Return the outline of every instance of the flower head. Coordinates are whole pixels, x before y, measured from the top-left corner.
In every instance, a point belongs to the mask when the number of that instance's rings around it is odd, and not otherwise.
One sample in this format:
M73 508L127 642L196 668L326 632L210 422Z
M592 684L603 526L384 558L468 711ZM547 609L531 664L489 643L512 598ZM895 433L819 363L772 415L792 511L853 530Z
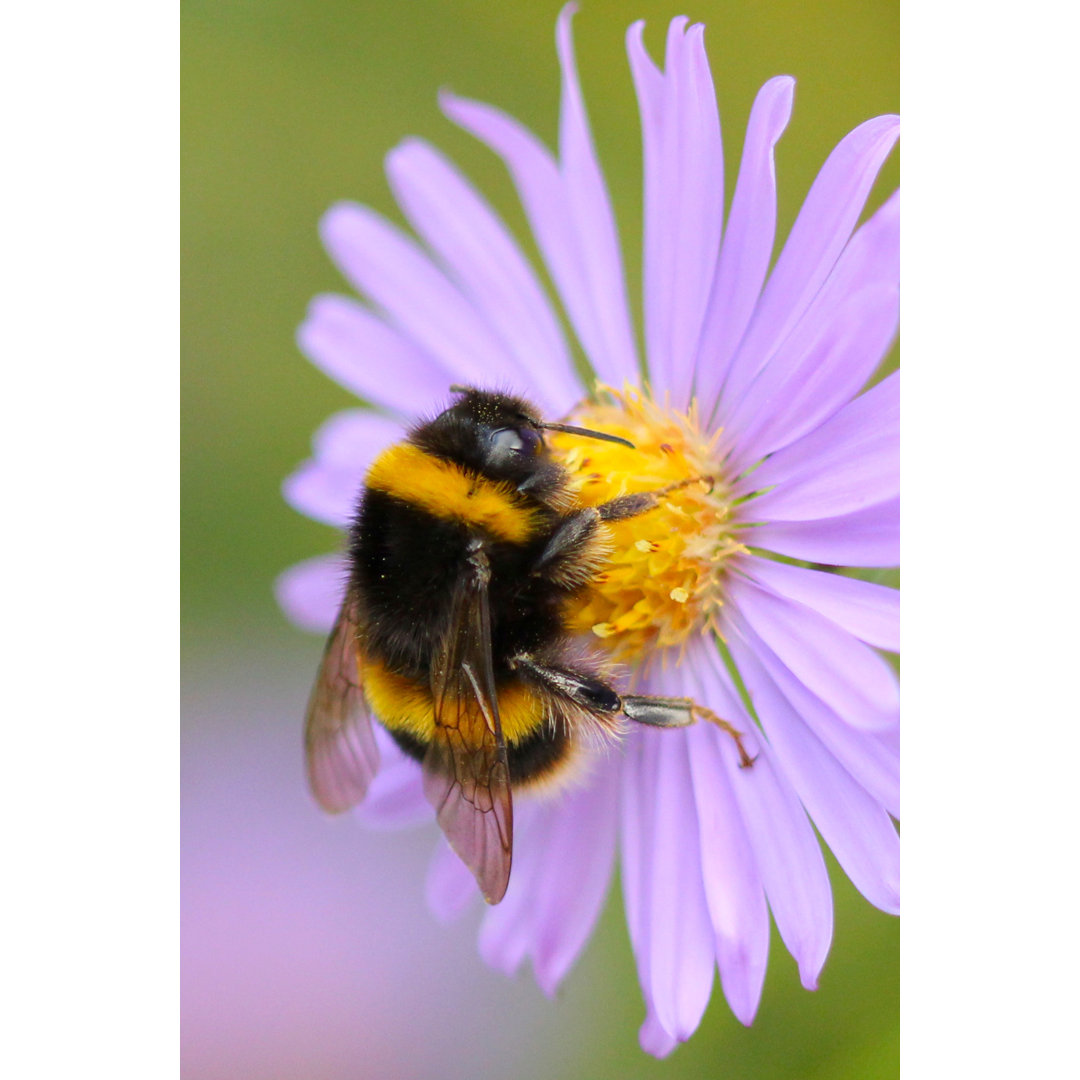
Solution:
M579 783L546 800L523 801L518 810L514 873L504 901L484 915L479 944L488 963L511 972L528 956L542 989L552 993L592 933L619 849L627 918L647 1009L642 1047L659 1056L695 1031L717 972L735 1016L750 1024L759 1002L766 965L770 911L808 989L814 987L831 941L833 901L815 826L857 888L883 911L898 911L898 702L894 671L877 651L899 649L896 591L836 572L833 568L893 566L898 562L898 374L864 390L894 339L897 324L898 194L855 229L877 172L898 137L896 117L870 119L842 140L824 164L773 267L776 202L773 150L790 116L794 81L783 76L765 84L753 105L732 204L725 221L720 127L701 26L671 22L663 71L645 53L640 22L629 28L627 48L642 115L645 185L644 364L637 353L616 228L577 82L567 7L557 23L563 99L557 156L514 120L490 106L443 94L444 113L500 154L512 176L562 309L600 385L580 378L551 298L508 229L452 164L425 142L408 139L387 157L389 181L418 241L361 205L336 205L322 222L325 246L367 304L339 296L316 297L300 332L300 345L318 366L380 410L339 413L316 434L314 456L285 482L288 501L316 519L345 527L371 460L418 415L438 409L452 383L514 387L554 418L628 437L639 448L553 437L582 503L596 504L628 492L670 488L661 509L612 528L610 557L584 600L567 614L575 630L621 665L637 691L696 700L740 730L752 767L729 734L708 722L677 730L632 730ZM291 568L278 583L282 605L305 628L329 629L345 581L338 557L324 557ZM375 822L400 823L430 818L417 766L379 733L384 761L362 812ZM432 865L427 891L435 913L448 918L476 896L472 876L444 845Z

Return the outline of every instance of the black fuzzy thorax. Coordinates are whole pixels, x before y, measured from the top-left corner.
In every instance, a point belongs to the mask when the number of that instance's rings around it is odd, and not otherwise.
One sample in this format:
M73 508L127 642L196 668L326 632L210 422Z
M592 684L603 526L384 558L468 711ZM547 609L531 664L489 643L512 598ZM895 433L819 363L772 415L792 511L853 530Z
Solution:
M434 652L448 631L454 594L464 575L470 574L469 544L478 533L465 524L438 518L404 500L382 491L366 491L350 537L350 557L353 570L353 587L363 617L365 653L384 662L391 671L419 681L428 679ZM488 538L484 548L492 568L488 591L492 630L492 656L497 683L501 685L511 676L511 658L523 654L547 653L563 636L561 609L566 595L530 572L560 519L554 512L537 504L536 513L545 525L523 545Z

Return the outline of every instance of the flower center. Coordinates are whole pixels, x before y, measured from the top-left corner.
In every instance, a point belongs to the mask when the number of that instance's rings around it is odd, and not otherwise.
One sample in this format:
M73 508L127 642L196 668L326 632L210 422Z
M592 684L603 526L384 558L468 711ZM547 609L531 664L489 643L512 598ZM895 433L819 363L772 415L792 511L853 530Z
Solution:
M601 386L609 402L582 404L569 418L573 424L627 438L636 448L560 434L551 436L551 446L568 472L581 504L597 505L629 493L654 491L702 478L664 494L656 507L638 516L607 524L614 545L609 560L587 592L575 599L568 613L570 629L593 636L621 662L652 660L658 651L684 646L691 636L716 627L716 617L723 602L724 564L732 554L745 550L735 537L730 494L715 453L718 433L707 439L700 431L694 406L685 414L664 410L631 386L620 393Z

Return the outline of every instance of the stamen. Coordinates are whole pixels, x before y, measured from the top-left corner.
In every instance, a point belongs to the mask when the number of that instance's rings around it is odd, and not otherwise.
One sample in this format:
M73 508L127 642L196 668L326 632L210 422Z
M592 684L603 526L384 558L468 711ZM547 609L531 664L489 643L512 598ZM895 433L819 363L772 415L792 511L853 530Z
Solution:
M549 443L569 473L582 505L600 505L633 493L657 493L657 506L642 513L605 523L613 546L608 563L586 592L574 600L568 613L573 630L587 635L621 661L644 665L671 649L682 650L693 634L716 629L716 617L724 602L725 564L734 553L747 550L739 542L733 525L731 492L715 452L717 438L702 435L694 407L682 414L658 406L633 387L619 392L600 386L604 401L584 404L568 419L586 429L611 434L634 445L635 450L616 442L589 442L586 452L578 438L553 432Z

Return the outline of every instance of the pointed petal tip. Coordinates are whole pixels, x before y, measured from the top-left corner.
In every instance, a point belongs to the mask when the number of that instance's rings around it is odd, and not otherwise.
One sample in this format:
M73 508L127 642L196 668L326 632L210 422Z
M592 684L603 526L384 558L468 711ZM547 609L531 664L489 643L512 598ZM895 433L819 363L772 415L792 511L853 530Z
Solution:
M880 136L884 139L890 138L894 140L899 137L900 127L900 116L896 114L883 114L864 122L863 127L876 129L880 132Z
M672 1036L650 1014L639 1028L639 1045L643 1051L658 1059L662 1059L668 1057L678 1044L678 1040Z
M800 982L804 989L815 992L819 987L819 978L828 954L831 943L831 928L828 937L824 943L824 947L814 948L811 943L807 942L794 951L799 973Z
M338 200L330 205L320 218L319 225L319 234L325 243L328 233L334 230L344 221L354 219L357 213L362 210L359 204L351 200Z
M555 1000L561 979L552 972L538 964L534 958L534 976L538 986L543 994L550 1000Z
M758 1008L758 1002L750 1003L747 1002L736 1004L729 1001L729 1006L733 1014L740 1023L746 1027L751 1027L755 1019Z
M411 135L404 137L386 153L384 160L385 169L389 174L395 164L401 161L406 160L418 154L422 154L426 151L433 151L431 144L419 136Z
M570 0L560 9L557 19L557 26L556 28L557 36L569 32L571 23L574 15L577 14L579 7L576 0Z
M481 934L478 950L480 957L487 966L501 973L507 977L515 976L523 958L517 950L508 950L502 941L495 939L489 941Z
M769 89L769 90L785 94L789 98L793 96L797 83L795 77L785 74L772 77L762 85L762 90Z

